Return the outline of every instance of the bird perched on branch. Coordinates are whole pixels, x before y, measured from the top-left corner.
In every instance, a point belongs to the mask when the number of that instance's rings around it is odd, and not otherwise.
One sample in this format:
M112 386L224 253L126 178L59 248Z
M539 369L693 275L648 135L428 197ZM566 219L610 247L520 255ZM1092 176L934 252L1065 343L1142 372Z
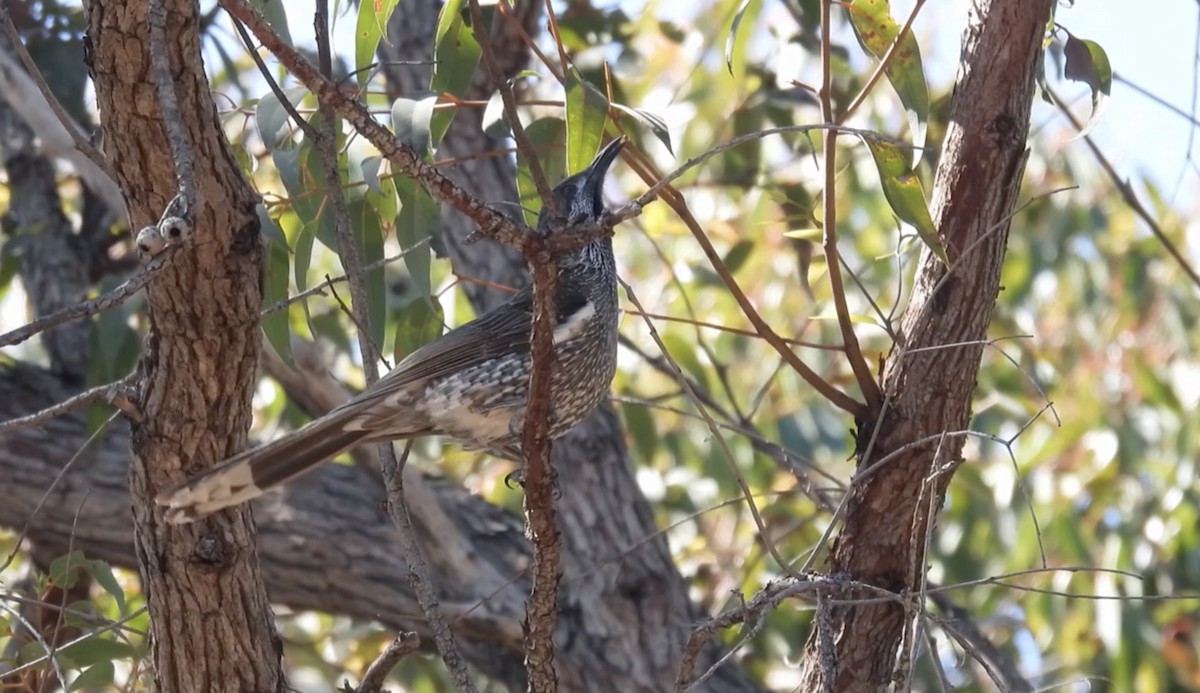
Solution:
M167 507L168 522L187 523L218 510L247 501L337 455L360 444L434 435L454 437L470 448L509 451L518 449L531 367L532 288L527 286L503 305L451 331L407 356L390 372L353 399L285 437L240 454L159 496L158 503ZM604 236L558 258L557 316L553 339L556 357L551 379L550 437L560 437L594 409L608 394L616 365L618 313L615 266L610 237ZM625 142L622 136L603 147L589 166L561 182L552 191L569 228L598 221L603 212L602 188L607 173ZM544 213L537 231L548 234L551 223Z

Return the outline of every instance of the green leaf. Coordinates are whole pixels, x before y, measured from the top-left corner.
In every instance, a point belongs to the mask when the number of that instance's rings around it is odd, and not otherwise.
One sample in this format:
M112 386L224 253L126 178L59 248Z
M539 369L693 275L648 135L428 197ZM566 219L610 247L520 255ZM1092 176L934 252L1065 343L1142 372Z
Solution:
M272 151L291 142L284 129L290 119L290 115L274 93L270 91L260 98L256 106L255 121L260 137L267 148ZM284 94L290 104L294 105L299 104L309 92L306 88L302 86L284 90Z
M112 661L102 661L84 670L69 686L69 691L74 691L86 689L110 689L115 677L115 667Z
M885 196L892 210L900 220L914 227L925 244L945 265L949 265L947 255L931 219L919 177L912 170L902 149L894 144L867 137L866 142L875 161Z
M581 171L592 162L603 138L604 129L607 121L608 101L606 97L585 81L577 69L572 67L567 77L565 87L566 91L565 108L566 121L567 171L572 174Z
M375 60L375 52L381 37L385 40L388 22L399 0L360 0L358 10L356 26L355 57L355 68L357 72L359 86L364 87L370 74L365 68Z
M534 121L526 127L526 136L537 153L541 167L549 185L553 186L566 177L566 153L562 144L566 134L566 124L563 119L555 117L545 117ZM518 152L517 159L516 180L523 217L527 225L535 227L542 203L529 171L528 163L523 153Z
M647 460L652 457L660 442L660 438L656 429L655 418L646 407L634 405L626 405L621 408L626 424L626 428L634 442L635 448L642 459Z
M929 99L918 42L910 29L900 42L885 69L885 75L899 96L908 114L913 134L914 156L919 156L919 149L924 146L926 126L930 110ZM888 0L855 0L848 7L851 23L860 42L869 53L878 60L882 60L903 28L892 19Z
M115 577L109 564L103 561L93 559L88 564L88 569L93 578L116 602L120 613L125 613L125 596L123 590Z
M742 0L734 14L729 35L726 41L724 53L724 57L728 72L733 76L734 48L739 28L746 12L750 4L750 0Z
M694 344L673 333L662 334L663 343L666 347L670 357L695 381L708 390L709 384L708 379L709 369L703 366L697 355L697 350Z
M439 337L442 333L444 321L440 303L429 297L412 300L397 313L395 338L393 345L393 357L397 363L420 347Z
M82 551L76 550L68 554L63 555L53 559L47 572L50 581L56 586L66 589L71 589L81 577L88 571L88 561Z
M374 208L361 198L350 203L349 212L359 246L362 264L365 266L382 259L384 255L383 234L379 217ZM376 349L382 353L385 333L386 311L386 293L384 273L381 268L364 274L364 280L367 297L367 306L369 338Z
M260 203L255 208L256 214L260 223L260 233L266 237L266 239L272 243L281 245L286 250L290 250L283 232L271 217L264 204Z
M62 654L70 658L77 667L83 668L106 662L136 658L140 656L138 650L127 642L97 637L91 637L62 649Z
M267 263L263 286L263 308L287 299L289 295L291 259L285 246L271 241L266 247ZM290 336L289 310L285 308L267 315L261 319L261 325L268 342L276 352L289 366L293 365Z
M394 100L391 111L394 133L398 139L412 147L420 157L424 157L430 150L432 144L430 129L437 98L436 92L427 91Z
M294 47L295 45L288 27L285 5L282 0L250 0L249 4L261 14L271 28L290 46Z
M379 172L382 162L382 157L376 155L365 158L360 165L364 182L367 186L369 190L378 194L385 194L380 183Z
M432 248L428 242L438 229L440 221L440 207L426 191L411 179L396 179L396 188L401 207L396 222L397 241L405 252L404 261L419 298L428 298L432 294L431 279Z
M471 30L463 21L459 12L463 0L448 0L442 8L435 37L434 54L435 61L430 88L435 93L462 94L469 86L482 53ZM457 109L438 110L433 116L430 127L432 143L435 145L441 141Z
M726 254L723 260L727 270L731 273L735 273L738 269L744 265L754 247L754 242L747 240L742 240L735 244Z
M630 107L613 102L612 107L633 118L639 123L649 129L651 133L666 147L669 153L674 154L670 138L669 127L663 118L646 110Z
M1101 46L1094 41L1082 39L1068 34L1064 49L1065 64L1064 75L1067 79L1087 83L1091 90L1092 108L1088 121L1078 136L1082 137L1090 133L1096 125L1111 93L1113 73L1107 54Z

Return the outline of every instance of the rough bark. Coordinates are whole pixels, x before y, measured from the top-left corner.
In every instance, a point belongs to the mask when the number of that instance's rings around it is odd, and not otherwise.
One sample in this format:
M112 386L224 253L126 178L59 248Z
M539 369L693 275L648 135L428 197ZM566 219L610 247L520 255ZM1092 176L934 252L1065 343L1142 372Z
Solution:
M241 175L216 116L199 49L198 5L182 0L163 0L167 17L165 46L186 134L195 158L195 183L205 203L195 213L193 239L147 288L149 330L141 363L140 420L132 424L130 482L138 563L151 619L152 653L157 689L173 691L278 691L284 689L278 640L254 550L255 532L247 507L186 527L168 526L152 500L159 490L244 448L258 363L261 250L254 207L257 197ZM154 223L176 191L175 173L149 68L147 5L145 1L87 3L88 40L98 107L106 136L105 147L127 201L133 229Z
M557 473L559 526L562 533L564 578L573 588L560 597L560 618L556 634L558 675L563 691L659 691L668 689L675 677L683 647L694 626L705 617L688 599L686 584L673 563L665 537L658 535L653 511L637 485L619 420L606 406L584 421L568 436L553 443L552 463ZM483 133L480 109L461 109L438 150L438 158L460 161L450 173L481 200L510 202L518 200L512 158L493 154L507 146ZM467 218L444 206L441 236L458 273L492 285L522 287L530 280L521 254L487 240L467 246L463 241L474 229ZM416 0L397 13L389 31L391 46L382 44L379 51L386 61L422 61L432 56L432 39L440 1ZM528 50L517 32L503 20L492 29L493 49L502 72L512 76L528 63ZM390 90L397 95L428 88L429 65L392 63L385 70ZM723 666L701 690L746 690L754 688L734 661ZM484 311L504 300L508 295L478 284L467 284L468 295L477 310ZM543 3L518 3L514 10L529 35L538 35ZM480 65L465 99L487 100L493 91L486 68ZM699 663L706 669L721 655L715 644L706 649Z
M886 404L859 430L859 479L854 483L841 532L828 559L828 572L897 592L918 590L925 568L924 542L957 463L961 461L962 435L938 436L966 430L986 331L996 299L1009 226L1023 172L1035 74L1051 0L1014 3L986 0L974 3L963 41L962 61L949 117L950 123L937 169L931 212L952 263L949 272L928 252L923 254L912 298L902 315L900 337L884 365L883 382ZM822 651L820 629L815 627L807 645L802 690L869 691L890 686L908 616L900 603L876 601L857 605L841 603L832 607L828 622L832 651ZM910 445L867 475L861 472Z

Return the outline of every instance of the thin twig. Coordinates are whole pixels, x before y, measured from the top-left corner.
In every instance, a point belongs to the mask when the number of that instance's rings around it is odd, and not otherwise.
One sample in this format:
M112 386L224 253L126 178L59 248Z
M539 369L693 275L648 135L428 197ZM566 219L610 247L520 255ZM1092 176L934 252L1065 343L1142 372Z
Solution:
M65 131L70 135L76 149L100 169L115 184L116 177L108 161L93 145L84 138L78 126L66 112L44 79L24 45L22 39L11 18L6 2L0 2L0 25L13 50Z
M230 18L235 29L272 93L300 130L308 137L314 141L318 139L318 135L309 122L304 119L298 112L278 83L253 44L252 38L242 23L235 18ZM274 136L276 133L264 133L268 136Z
M399 663L403 658L417 650L420 645L420 640L416 632L401 632L397 636L371 664L364 674L357 691L359 693L382 693L383 685L387 676Z
M39 333L77 319L84 318L120 305L125 302L148 284L155 274L167 264L170 258L180 246L167 246L164 251L150 259L135 275L107 293L92 299L68 306L0 335L0 346L7 346L20 343Z
M341 187L333 108L326 99L319 99L320 120L313 143L320 157L334 220L340 260L350 288L352 317L359 327L358 340L367 385L379 381L378 355L370 337L369 303L358 246ZM381 443L379 451L389 514L398 531L409 571L408 580L433 633L434 642L458 690L468 693L476 691L448 624L438 605L438 600L405 503L402 472L391 443ZM329 15L328 0L317 0L314 16L314 30L320 66L320 79L332 84L332 53L329 32ZM327 276L326 283L332 287L332 279Z
M133 373L117 381L92 388L61 402L29 415L0 422L0 436L19 429L37 425L54 418L65 415L99 401L112 401L116 396L120 395L137 380L139 374Z
M882 403L882 392L861 351L850 317L842 278L837 245L836 140L838 133L836 129L823 130L823 162L824 182L822 232L822 244L830 288L845 354L870 413L877 411ZM823 121L834 122L832 104L831 42L830 19L832 0L822 0L820 12L821 60L822 83L818 95Z
M708 426L729 464L734 477L746 500L748 508L764 545L780 567L794 577L799 576L792 568L790 563L780 555L753 498L753 494L737 466L735 459L720 428L710 415L682 373L682 369L675 363L653 324L647 320L646 323L652 337L665 358L671 363L680 387L687 393ZM629 299L639 311L643 309L631 287L623 281L618 279Z
M526 412L521 440L525 464L523 481L525 514L533 549L532 588L526 603L524 650L529 692L551 693L557 690L554 642L558 608L558 588L561 577L562 548L555 504L555 475L550 459L551 380L555 362L553 331L555 325L558 273L553 257L545 254L526 254L531 267L533 290L533 321L530 345L531 360ZM562 214L557 199L552 195L534 148L528 138L521 123L511 85L501 72L485 28L478 0L469 0L472 28L493 85L501 94L505 113L518 150L523 154L543 203L543 218L558 219Z
M44 658L49 660L62 689L67 691L66 679L63 674L58 658L54 656L54 648L46 641L42 635L19 611L0 602L0 610L5 611L25 629L28 633L42 648L46 654ZM11 677L16 669L5 673L6 677Z
M1200 276L1168 236L1159 223L1143 205L1131 185L1120 177L1113 165L1096 144L1090 134L1084 134L1083 139L1127 206L1144 221L1150 230L1167 252L1178 264L1196 287L1200 290ZM1083 126L1068 108L1065 103L1048 85L1047 90L1060 110L1078 132L1083 132Z
M149 59L156 97L161 113L160 121L165 131L175 173L177 189L184 202L185 216L194 215L203 203L202 196L195 182L194 159L190 142L184 129L185 120L180 111L175 89L175 84L166 50L166 11L161 0L149 0L148 14L149 32Z
M87 448L98 439L107 428L117 417L118 413L114 412L80 447L60 470L28 516L21 530L13 544L13 548L0 568L0 575L9 567L22 546L23 541L31 526L35 517L53 492L57 485L61 481Z

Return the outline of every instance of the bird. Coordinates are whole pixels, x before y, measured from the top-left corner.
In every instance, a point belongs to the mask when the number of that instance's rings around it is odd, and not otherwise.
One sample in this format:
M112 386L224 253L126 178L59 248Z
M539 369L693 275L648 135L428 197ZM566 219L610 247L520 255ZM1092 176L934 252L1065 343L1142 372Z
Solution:
M237 455L156 497L169 523L183 524L250 500L355 446L432 435L448 436L468 448L487 450L510 456L518 453L531 367L530 345L533 304L532 287L526 286L505 303L448 332L405 357L391 371L350 400L288 435ZM616 370L619 316L615 262L610 235L606 234L558 258L557 312L553 335L555 363L551 378L550 437L561 437L606 399ZM602 195L603 182L626 140L622 135L602 147L588 166L559 183L550 191L565 219L565 229L599 221L605 210ZM540 234L551 233L550 215L543 212L536 228Z

